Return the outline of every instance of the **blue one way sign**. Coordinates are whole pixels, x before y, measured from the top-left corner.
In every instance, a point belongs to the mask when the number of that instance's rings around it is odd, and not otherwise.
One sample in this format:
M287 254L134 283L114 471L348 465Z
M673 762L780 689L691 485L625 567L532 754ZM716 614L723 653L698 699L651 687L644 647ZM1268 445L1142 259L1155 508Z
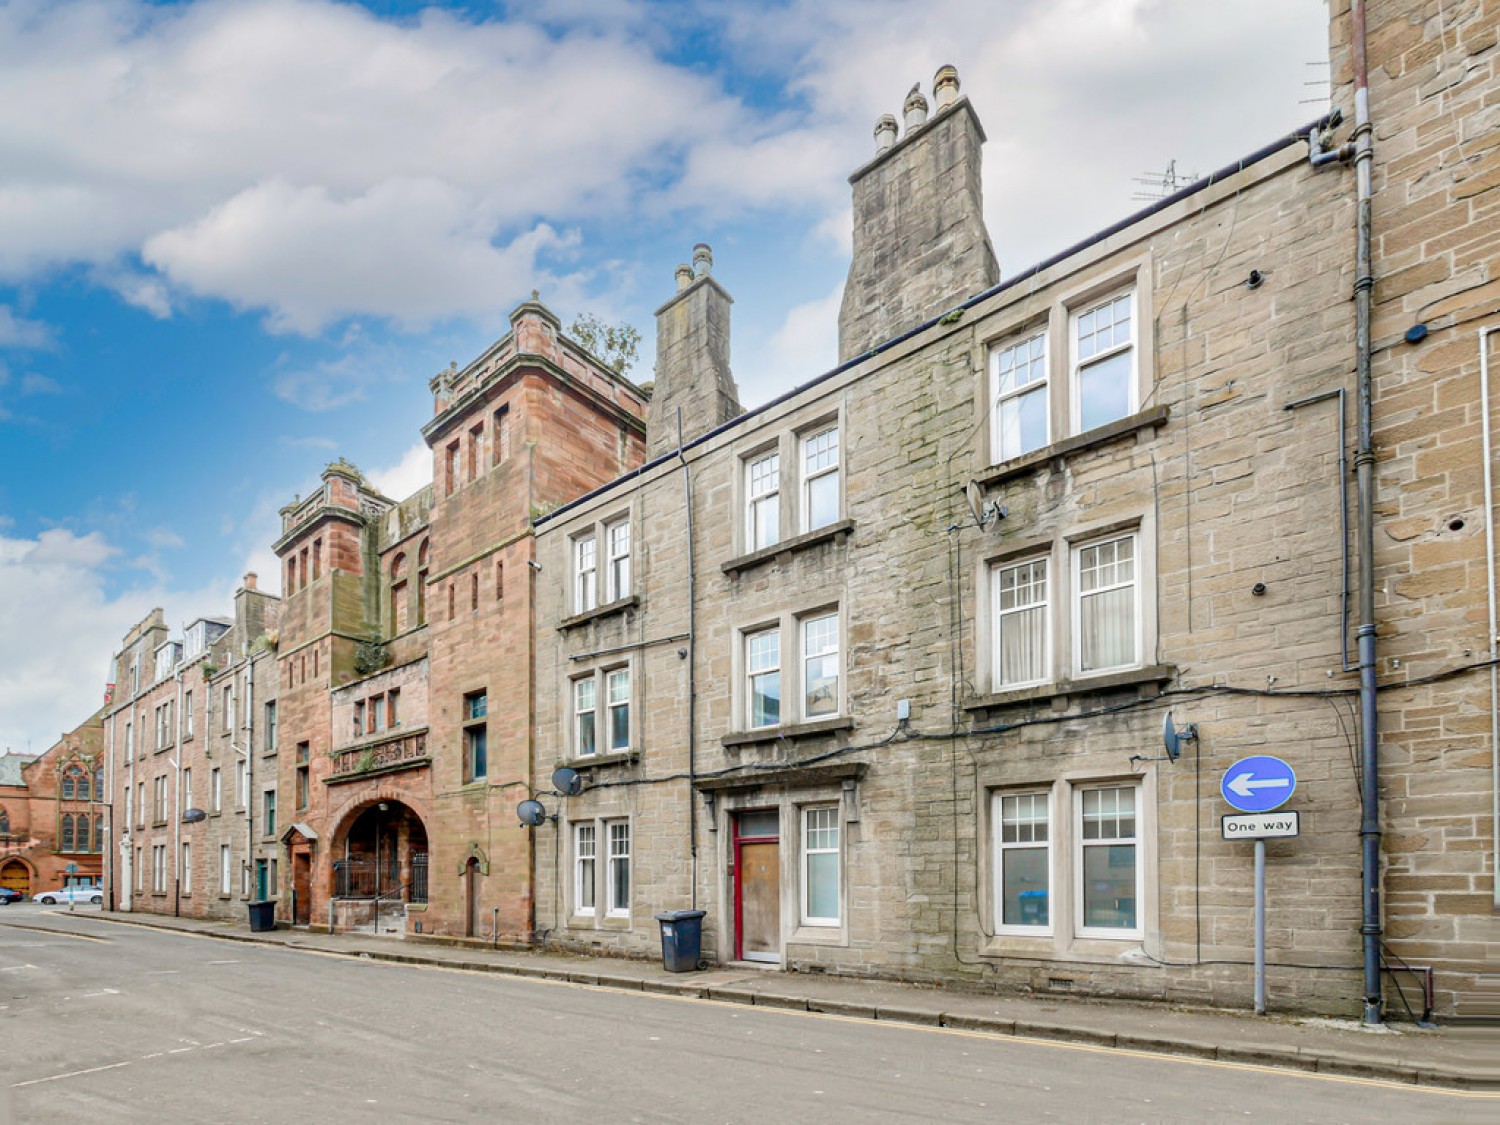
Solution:
M1226 772L1221 782L1221 793L1226 802L1240 811L1251 813L1267 812L1277 808L1290 798L1296 786L1295 773L1285 761L1273 756L1260 755L1237 760Z

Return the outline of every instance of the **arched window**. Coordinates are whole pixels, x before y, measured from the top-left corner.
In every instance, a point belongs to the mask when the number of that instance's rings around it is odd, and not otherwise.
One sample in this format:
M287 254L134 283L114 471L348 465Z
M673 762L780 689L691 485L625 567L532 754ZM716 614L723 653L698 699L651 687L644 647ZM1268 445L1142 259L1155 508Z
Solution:
M59 837L59 851L66 853L74 852L75 848L74 818L72 814L62 814Z

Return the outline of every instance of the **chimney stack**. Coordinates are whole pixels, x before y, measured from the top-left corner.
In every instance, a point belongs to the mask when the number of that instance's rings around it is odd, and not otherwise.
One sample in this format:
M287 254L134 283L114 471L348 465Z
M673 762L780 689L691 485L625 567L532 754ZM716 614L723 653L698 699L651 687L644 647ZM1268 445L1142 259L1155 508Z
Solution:
M657 353L654 387L647 417L647 453L652 459L676 448L678 441L678 414L681 410L681 438L687 442L743 413L729 363L731 297L711 275L712 253L708 244L700 243L693 248L692 266L680 265L675 269L677 293L657 311Z
M247 572L243 578L243 587L247 590L257 590L258 575L254 572Z
M917 84L906 97L904 107L905 134L896 141L894 117L882 116L875 129L877 155L849 178L853 191L853 253L839 317L839 362L854 358L997 283L1000 273L982 217L981 150L986 136L968 99L961 96L957 69L947 64L935 73L933 92L939 110L928 120L928 103Z

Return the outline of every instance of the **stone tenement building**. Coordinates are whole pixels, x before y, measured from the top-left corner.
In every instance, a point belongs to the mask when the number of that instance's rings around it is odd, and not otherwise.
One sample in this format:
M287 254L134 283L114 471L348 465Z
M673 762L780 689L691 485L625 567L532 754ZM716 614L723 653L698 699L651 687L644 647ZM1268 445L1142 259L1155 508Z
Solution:
M1480 4L1331 3L1335 117L1281 137L1211 177L1013 277L1000 278L981 213L979 118L950 67L876 127L876 155L853 175L854 252L840 316L840 366L772 403L743 413L729 365L730 298L701 246L658 314L658 360L652 402L570 342L535 299L515 310L512 333L467 367L434 379L434 486L400 503L376 494L349 465L330 465L318 493L283 510L284 596L274 658L281 741L255 830L278 920L454 938L530 937L544 944L654 957L660 909L705 909L705 957L797 969L1242 1006L1251 995L1253 846L1221 837L1221 781L1238 758L1276 753L1296 769L1300 836L1269 841L1269 992L1276 1008L1381 1014L1383 1001L1419 1003L1428 968L1440 1016L1497 1011L1496 757L1500 753L1488 361L1500 316L1496 18ZM535 794L550 818L519 832L515 806ZM551 792L559 765L583 775L581 793ZM1164 725L1196 735L1166 749Z
M159 608L129 630L113 660L112 698L103 715L103 736L110 798L112 844L107 859L107 902L120 909L198 917L243 917L246 898L268 898L276 885L279 857L275 839L278 723L273 659L279 599L259 589L256 574L247 574L235 597L233 618L199 617L174 640Z
M1237 758L1273 752L1296 768L1300 837L1269 842L1269 991L1279 1006L1379 1014L1383 978L1417 1003L1430 965L1441 1014L1493 1012L1500 950L1495 894L1494 574L1486 547L1490 477L1480 360L1497 320L1500 148L1494 145L1495 19L1475 10L1440 21L1435 5L1373 4L1368 15L1370 129L1357 115L1351 9L1333 5L1335 99L1349 119L1286 138L1018 276L997 280L979 205L980 124L950 70L938 72L932 118L920 93L907 100L904 135L882 117L873 159L853 175L854 254L840 318L840 367L730 424L688 428L681 449L537 522L544 585L537 616L537 789L563 764L588 781L535 835L538 937L561 945L652 955L660 908L704 908L706 957L824 971L1236 1005L1250 1002L1252 943L1252 845L1221 839L1219 782ZM698 332L694 353L662 348L657 376L682 402L719 397L727 332ZM662 338L683 335L680 318L727 319L727 294L689 289L658 313ZM1165 722L1197 730L1174 761L1163 747ZM618 527L635 549L627 558L597 561ZM1364 371L1374 420L1361 435ZM1363 864L1363 841L1379 842L1373 870Z
M93 715L39 756L8 754L0 756L0 886L28 896L73 885L97 885L101 882L106 813L100 713Z

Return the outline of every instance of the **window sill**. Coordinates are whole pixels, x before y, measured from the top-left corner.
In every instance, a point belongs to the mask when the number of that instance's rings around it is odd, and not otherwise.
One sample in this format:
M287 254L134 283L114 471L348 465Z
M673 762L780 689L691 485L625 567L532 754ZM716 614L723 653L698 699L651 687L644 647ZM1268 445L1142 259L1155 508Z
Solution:
M1168 423L1169 407L1156 406L1077 435L1062 439L1047 446L993 466L975 478L981 487L993 487L1029 473L1053 461L1064 461L1073 456L1146 431L1158 429Z
M787 556L839 538L852 535L854 523L851 519L845 519L810 532L780 542L759 550L740 556L722 564L721 570L731 577L781 556Z
M633 594L560 620L557 627L560 631L567 631L593 621L618 614L638 607L640 600L638 595Z
M408 915L415 913L425 913L428 908L428 903L405 903L405 911Z
M1116 689L1167 683L1177 676L1176 665L1154 665L1142 668L1072 680L1059 681L1021 689L971 697L963 706L964 711L974 712L1028 704L1044 703Z
M725 748L768 743L784 739L809 738L854 729L854 720L848 716L839 716L830 719L784 725L727 734L719 740Z
M152 821L152 829L166 828L168 822L164 819Z
M638 762L640 755L639 749L615 753L587 755L561 761L560 766L580 770Z

